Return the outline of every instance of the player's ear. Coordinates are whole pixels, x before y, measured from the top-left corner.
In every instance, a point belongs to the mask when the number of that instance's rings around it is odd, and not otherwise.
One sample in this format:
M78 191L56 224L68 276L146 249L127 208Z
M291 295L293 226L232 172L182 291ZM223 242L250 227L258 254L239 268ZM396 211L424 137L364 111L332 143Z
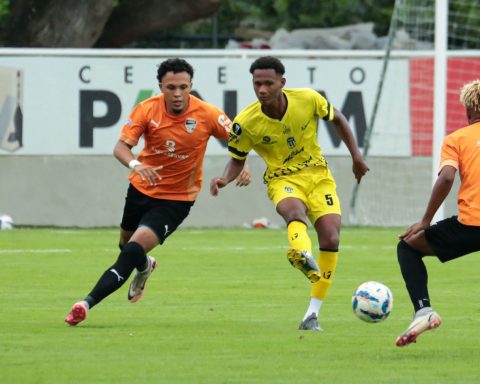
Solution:
M281 80L282 88L285 86L286 82L286 78L282 77Z

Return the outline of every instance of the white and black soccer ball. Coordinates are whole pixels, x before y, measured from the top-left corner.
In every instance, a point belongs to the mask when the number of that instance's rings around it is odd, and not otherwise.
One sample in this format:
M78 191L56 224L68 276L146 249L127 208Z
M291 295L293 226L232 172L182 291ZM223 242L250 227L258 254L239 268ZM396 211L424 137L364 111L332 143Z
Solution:
M0 230L9 230L13 229L14 223L13 225L13 220L11 216L5 214L1 214L0 217Z
M388 287L380 282L370 281L362 284L354 291L352 298L352 305L354 314L363 321L373 323L381 322L389 316L393 307L393 297L392 293Z

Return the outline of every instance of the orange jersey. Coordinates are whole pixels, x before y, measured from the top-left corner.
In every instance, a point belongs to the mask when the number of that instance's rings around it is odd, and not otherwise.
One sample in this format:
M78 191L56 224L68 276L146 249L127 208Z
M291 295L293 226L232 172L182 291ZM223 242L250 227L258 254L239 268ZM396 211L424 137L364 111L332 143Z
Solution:
M163 95L158 95L147 99L137 105L131 113L127 122L123 127L120 136L120 140L132 146L136 146L141 136L143 136L145 144L137 159L144 164L156 167L163 166L159 173L161 180L154 186L149 185L147 181L143 181L139 175L132 171L129 176L130 182L141 192L154 198L170 200L189 201L194 201L199 193L203 177L202 172L204 156L209 138L213 136L219 139L227 140L231 126L231 121L223 111L191 95L188 108L182 115L172 115L167 112Z
M463 225L480 226L480 121L451 133L445 138L442 147L440 170L447 165L452 166L459 170L461 183L457 200L459 214L458 219Z

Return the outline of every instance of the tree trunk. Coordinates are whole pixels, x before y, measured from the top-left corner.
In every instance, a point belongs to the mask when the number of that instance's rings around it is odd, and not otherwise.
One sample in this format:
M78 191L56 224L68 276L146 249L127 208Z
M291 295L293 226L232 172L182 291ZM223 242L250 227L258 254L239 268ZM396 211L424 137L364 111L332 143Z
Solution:
M214 13L220 5L221 0L137 0L135 1L124 1L112 12L112 16L107 23L103 33L95 45L98 47L122 47L133 41L140 40L155 34L184 23L206 17Z
M111 14L114 7L114 0L11 0L11 11L8 28L4 40L6 46L41 47L92 47L102 33L105 25Z

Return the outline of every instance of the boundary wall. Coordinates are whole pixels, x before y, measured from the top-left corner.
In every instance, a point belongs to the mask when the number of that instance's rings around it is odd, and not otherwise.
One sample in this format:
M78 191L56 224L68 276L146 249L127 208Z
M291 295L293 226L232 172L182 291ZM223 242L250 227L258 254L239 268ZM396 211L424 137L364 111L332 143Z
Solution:
M169 57L183 57L195 67L194 94L220 107L233 119L237 112L255 100L248 69L254 58L267 54L280 57L286 66L287 88L310 87L324 94L334 106L346 114L361 148L374 102L383 60L384 51L360 51L186 50L32 49L0 49L0 212L11 215L17 225L43 225L88 227L117 226L120 221L129 172L113 158L112 151L122 125L137 102L158 92L156 73L158 63ZM255 181L247 188L226 187L216 199L208 195L208 185L211 177L221 174L228 158L223 147L213 139L209 144L204 165L204 187L185 225L196 227L249 225L255 218L266 217L275 225L283 225L266 195L266 189L262 182L263 162L254 154L248 159ZM398 159L406 160L413 169L426 169L430 175L431 159L427 156L414 156L412 148L409 96L380 104L375 124L381 127L372 138L368 162L372 171ZM319 141L336 178L343 207L344 224L348 224L348 205L354 182L348 151L335 135L333 126L322 121L319 126ZM410 58L418 53L404 52L393 56L390 74L384 81L384 93L409 95ZM379 215L388 215L389 200L387 195L384 202L379 202ZM426 203L431 185L429 180L420 189ZM447 212L454 211L456 205L447 201ZM369 187L368 174L362 183L366 191Z

